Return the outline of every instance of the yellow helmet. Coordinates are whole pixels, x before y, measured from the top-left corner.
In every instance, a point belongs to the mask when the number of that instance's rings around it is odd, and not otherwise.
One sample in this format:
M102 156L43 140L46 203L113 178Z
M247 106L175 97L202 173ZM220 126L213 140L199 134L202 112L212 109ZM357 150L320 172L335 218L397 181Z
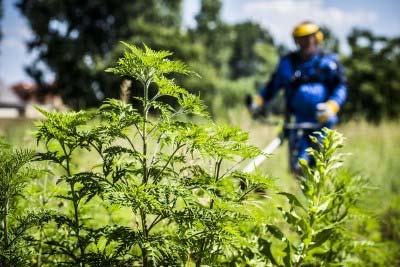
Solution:
M324 37L322 32L320 30L319 26L311 22L307 21L299 24L294 28L292 35L295 38L302 37L310 35L315 34L317 42L320 43L322 42Z

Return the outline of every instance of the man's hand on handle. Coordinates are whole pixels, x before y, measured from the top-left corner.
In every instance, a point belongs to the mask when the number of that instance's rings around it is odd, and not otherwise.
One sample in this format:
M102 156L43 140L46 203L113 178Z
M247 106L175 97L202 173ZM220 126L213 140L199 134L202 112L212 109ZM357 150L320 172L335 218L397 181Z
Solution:
M334 101L333 100L329 100L329 101L322 103L318 104L317 107L317 117L318 121L322 123L326 122L331 118L336 115L340 108L338 104Z
M262 114L264 110L264 100L261 96L257 94L258 95L247 95L246 98L246 105L250 113L252 114L253 118L255 118L262 115Z

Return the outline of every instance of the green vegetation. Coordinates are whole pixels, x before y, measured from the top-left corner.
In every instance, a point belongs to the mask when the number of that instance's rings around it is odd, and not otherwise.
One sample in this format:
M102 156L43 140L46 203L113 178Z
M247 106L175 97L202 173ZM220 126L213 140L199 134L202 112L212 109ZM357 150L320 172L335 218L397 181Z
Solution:
M92 1L49 1L17 0L17 7L26 18L34 37L27 45L35 54L35 59L26 71L46 93L56 86L64 101L77 111L64 113L41 112L46 118L34 126L28 121L0 121L0 128L9 145L0 143L0 266L305 266L400 266L400 184L399 177L400 139L398 119L400 114L399 38L378 36L366 29L355 29L348 35L349 55L340 55L348 78L349 98L342 112L345 123L337 128L344 135L325 130L319 150L311 150L318 164L311 168L303 164L304 177L296 180L288 172L285 146L270 156L255 175L240 172L241 167L275 136L275 128L254 122L243 108L244 95L255 92L257 85L266 81L273 71L280 55L287 53L287 48L276 46L270 33L255 22L227 23L221 19L222 0L202 0L195 27L186 30L182 24L182 0ZM339 52L339 40L327 27L321 26L325 36L323 47L329 51ZM43 62L55 75L55 81L45 81ZM115 45L120 39L128 42ZM0 0L0 18L3 10ZM276 106L283 106L277 99Z
M378 121L385 118L398 118L400 111L399 105L397 104L400 100L400 75L398 69L400 62L400 37L388 38L381 36L377 36L368 30L354 29L352 33L348 36L348 42L351 48L351 54L345 58L344 63L346 67L349 84L349 102L346 108L345 114L349 117L363 116L370 121Z
M352 176L349 172L341 170L343 154L337 152L343 144L343 136L331 130L323 129L322 133L312 137L312 141L316 144L316 149L309 148L309 152L315 160L315 167L310 168L305 160L300 161L304 177L300 177L300 186L305 199L304 204L294 195L286 192L278 193L288 198L290 204L288 209L279 208L290 229L297 235L298 243L292 243L280 229L273 225L267 226L270 233L276 238L284 242L286 255L283 259L285 266L291 266L337 264L347 265L349 261L355 260L351 257L356 244L351 235L351 230L346 227L351 217L355 215L352 210L355 206L361 194L365 191L363 178ZM271 262L278 265L271 251L269 251ZM266 241L265 245L269 248L273 242Z
M369 189L361 195L361 201L359 208L364 214L365 219L362 223L359 219L352 222L353 236L362 243L363 237L371 242L363 244L369 245L361 249L360 253L368 253L373 256L366 257L367 261L378 266L397 266L400 260L398 256L400 251L399 240L400 227L399 205L399 183L398 178L399 166L396 162L400 155L397 145L400 141L399 126L398 122L383 122L378 125L373 125L363 121L353 121L341 125L337 128L345 137L344 153L349 153L343 165L352 173L366 177ZM277 177L276 182L282 188L294 194L298 194L301 190L298 183L288 172L287 159L287 147L283 146L267 159L260 169L273 177ZM263 147L273 138L276 131L274 127L250 121L247 114L243 111L232 111L228 117L233 125L242 125L245 130L249 131L251 142L259 147ZM237 117L243 118L238 122Z
M172 72L186 74L190 73L182 63L168 60L169 52L156 52L147 47L143 50L126 44L127 50L116 66L107 71L123 76L135 78L143 84L144 97L140 99L142 106L140 111L125 103L115 100L106 101L96 112L43 113L47 118L37 126L36 140L43 143L46 151L37 153L36 160L52 162L58 169L59 177L57 183L63 188L55 195L63 204L49 216L54 224L49 224L40 229L40 239L34 239L33 244L40 243L40 253L49 256L40 260L51 265L62 262L75 266L118 266L140 264L144 266L173 265L194 262L196 266L218 262L219 257L239 240L244 238L239 230L242 223L251 222L251 215L243 208L256 189L265 189L269 184L269 179L260 175L249 175L221 166L227 161L241 161L259 154L259 150L246 144L247 135L236 128L215 125L208 121L202 102L165 76ZM91 216L92 200L98 205L115 209L126 209L125 217L131 223L115 222L112 218L103 224ZM89 156L96 161L93 165L81 164L81 156L84 151L93 151ZM183 120L189 114L206 118L204 123L196 124ZM174 98L179 105L176 109L158 100L167 97ZM152 121L149 115L150 108L158 110L160 115L158 119ZM149 86L156 84L159 89L155 96L149 98ZM243 188L239 188L239 181L245 184ZM89 123L95 119L96 125Z
M363 179L341 167L343 137L335 131L326 130L321 136L320 149L311 151L317 162L315 167L303 166L304 177L299 182L287 176L287 180L277 179L278 186L260 172L249 174L240 171L241 163L261 152L249 144L247 134L237 128L212 123L200 99L176 84L170 77L171 73L192 74L183 63L169 60L171 53L125 44L126 48L123 56L108 72L137 80L142 86L142 97L135 98L140 104L137 109L131 104L117 100L108 100L97 110L61 113L41 112L47 117L36 126L36 138L40 145L34 158L45 172L31 166L32 153L1 146L1 194L2 224L0 238L2 248L0 261L3 266L161 266L262 266L266 264L282 266L317 266L336 263L386 266L396 263L398 232L398 207L388 203L387 209L378 214L382 220L367 217L376 212L373 208L361 213L359 203L374 206L363 197L382 190L365 191ZM274 169L268 167L276 158L267 161L267 172L282 171L282 160ZM264 127L255 124L250 134L251 141L259 128L265 131ZM394 184L382 194L397 188ZM396 161L388 154L387 162ZM258 136L259 146L265 139Z
M25 263L24 259L28 256L27 247L25 240L29 237L27 233L30 228L39 226L50 219L49 213L42 211L35 211L35 209L31 209L27 211L21 207L19 202L24 196L22 193L25 187L34 179L40 176L41 172L37 170L32 166L31 162L34 156L34 152L30 150L24 150L20 149L16 150L3 143L0 143L0 190L1 194L0 201L0 219L1 223L0 244L0 262L1 266L23 266Z

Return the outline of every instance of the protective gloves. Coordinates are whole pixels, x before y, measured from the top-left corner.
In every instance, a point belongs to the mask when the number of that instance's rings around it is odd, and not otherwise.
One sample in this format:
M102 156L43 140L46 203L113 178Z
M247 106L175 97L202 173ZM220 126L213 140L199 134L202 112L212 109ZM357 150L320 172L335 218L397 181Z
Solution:
M334 101L333 100L329 100L329 101L322 103L317 104L317 117L318 121L322 123L326 122L332 117L336 115L340 108L338 104Z
M254 117L260 116L263 111L264 105L264 100L260 95L256 95L250 96L252 95L247 95L246 98L246 104L248 109L252 115Z

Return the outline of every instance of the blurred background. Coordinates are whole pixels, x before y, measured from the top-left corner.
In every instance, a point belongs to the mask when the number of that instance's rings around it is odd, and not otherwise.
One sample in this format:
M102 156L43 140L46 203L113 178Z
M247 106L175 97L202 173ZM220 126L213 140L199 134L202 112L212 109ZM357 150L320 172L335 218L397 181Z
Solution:
M400 112L400 73L398 69L400 40L400 2L395 0L376 1L270 0L183 0L118 1L94 0L84 2L75 0L58 1L18 0L2 0L0 60L1 103L12 97L16 103L40 102L59 106L63 104L73 108L82 108L96 106L105 98L118 96L119 81L102 71L117 58L121 51L118 42L122 40L138 44L145 43L154 49L168 49L175 53L175 58L183 60L201 75L203 79L181 78L181 83L193 92L199 92L214 115L243 103L242 98L247 93L253 92L259 83L264 83L269 77L274 68L279 56L294 48L291 32L294 26L303 20L311 20L321 25L326 37L324 48L339 53L346 68L350 91L350 98L341 117L348 119L356 117L376 122L386 118L396 118Z
M400 149L400 124L400 0L369 1L365 0L340 1L336 0L139 0L129 1L93 0L87 1L69 0L0 0L0 134L20 146L32 145L32 118L37 116L32 105L40 105L59 110L97 107L105 98L119 97L120 80L104 72L121 54L120 40L140 45L144 43L154 49L165 49L174 52L174 58L185 62L202 77L176 77L180 84L203 99L216 121L237 125L249 131L252 143L264 147L275 136L274 126L252 121L244 105L244 95L254 93L257 87L268 80L280 56L295 48L291 35L292 27L306 19L320 24L325 35L324 49L338 53L345 68L349 89L349 98L341 114L342 123L338 128L347 138L346 150L352 153L346 164L351 170L369 178L372 189L365 197L365 206L373 218L364 225L366 235L386 248L376 252L384 259L386 253L399 262L400 226ZM296 189L296 183L286 171L286 149L279 149L261 168L277 178L282 187ZM273 105L279 111L282 103L278 98Z

